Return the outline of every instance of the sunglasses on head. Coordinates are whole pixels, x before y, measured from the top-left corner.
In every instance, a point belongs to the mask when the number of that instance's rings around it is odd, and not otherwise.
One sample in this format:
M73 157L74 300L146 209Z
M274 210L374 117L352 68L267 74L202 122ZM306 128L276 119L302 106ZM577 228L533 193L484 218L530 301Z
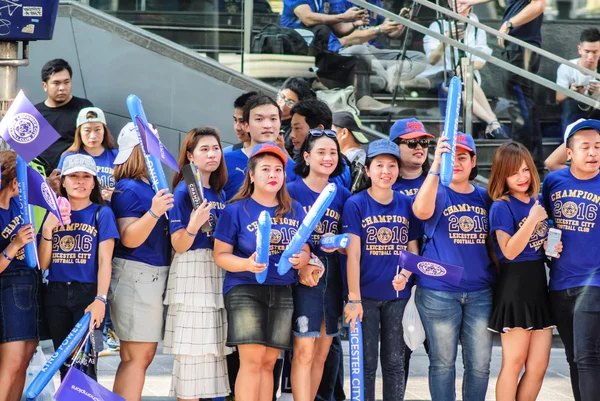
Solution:
M337 138L337 135L335 131L328 129L323 130L321 129L312 129L308 131L310 135L316 138L320 137L324 135L330 138Z
M426 138L422 138L420 139L410 139L408 140L400 139L399 143L407 145L409 149L416 149L417 145L419 145L423 148L428 148L431 142L430 139Z

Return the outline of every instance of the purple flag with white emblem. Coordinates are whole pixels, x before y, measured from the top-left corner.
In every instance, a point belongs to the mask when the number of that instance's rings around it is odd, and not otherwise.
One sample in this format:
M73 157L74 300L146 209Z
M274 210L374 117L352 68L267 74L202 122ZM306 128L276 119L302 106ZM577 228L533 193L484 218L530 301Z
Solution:
M51 189L44 178L35 170L29 166L27 166L28 197L29 204L35 205L43 208L54 214L59 220L62 226L63 223L57 199L55 193Z
M31 102L26 97L21 90L0 123L0 135L10 146L25 162L29 163L56 141L60 138L59 134L37 110Z
M142 144L149 155L150 154L155 157L175 171L179 172L177 160L173 156L162 143L159 139L145 123L140 117L136 117L136 121L139 132L142 139Z
M413 273L423 276L438 279L451 285L458 286L460 283L464 269L462 267L441 262L422 257L403 250L400 254L398 262L399 266Z

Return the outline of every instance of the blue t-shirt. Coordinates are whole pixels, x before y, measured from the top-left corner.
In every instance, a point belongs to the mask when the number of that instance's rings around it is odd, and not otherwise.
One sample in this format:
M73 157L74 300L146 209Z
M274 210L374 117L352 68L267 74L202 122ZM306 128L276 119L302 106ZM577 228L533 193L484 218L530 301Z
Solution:
M142 262L154 266L166 266L170 264L171 249L167 218L163 215L159 219L148 237L143 244L134 249L125 247L121 242L117 245L114 256L123 259ZM112 198L111 206L117 219L131 217L140 218L150 210L155 193L151 185L143 181L126 178L117 182Z
M319 245L322 235L326 233L331 233L335 235L341 233L341 216L344 205L346 201L351 195L347 189L336 184L337 190L334 198L323 217L312 234L312 242L315 247L314 254L320 257L331 255L331 253L324 252ZM301 178L287 186L291 197L302 205L305 213L308 213L314 203L320 194L311 190Z
M53 230L52 241L52 254L49 268L48 281L55 282L69 282L92 283L97 282L99 244L105 240L114 239L119 239L119 235L114 214L110 208L105 205L99 209L97 223L95 220L99 205L93 203L80 211L71 211L71 223L65 226L58 226Z
M582 286L600 286L600 222L598 218L598 212L600 201L600 173L590 180L580 180L574 177L568 167L550 173L543 182L543 199L549 215L554 221L556 227L562 231L561 239L563 246L563 251L558 259L553 259L550 271L550 290L557 291Z
M509 200L495 200L490 208L490 220L491 230L495 246L495 251L501 263L532 261L543 259L543 245L548 233L548 224L547 220L538 223L535 230L531 236L528 243L523 252L512 260L505 258L498 244L496 231L501 230L512 236L516 233L525 222L529 214L530 209L535 203L535 199L531 198L529 203L525 203L509 195Z
M115 184L114 177L113 178L114 162L118 151L114 149L105 149L103 153L97 156L91 156L95 161L97 168L97 178L102 188L114 188ZM65 157L78 153L72 152L61 154L61 157L57 169L62 170ZM83 149L81 149L79 154L90 155Z
M169 220L170 232L173 233L181 229L186 229L190 219L190 215L193 209L188 190L184 182L180 182L174 190L174 206L169 212ZM218 217L221 212L225 207L225 195L222 191L219 197L214 190L208 188L204 188L204 198L208 200L212 207L209 219L210 223L214 228ZM200 230L199 230L189 250L204 249L213 249L213 240Z
M352 7L357 7L354 4L346 0L331 0L331 14L342 14ZM331 32L328 45L329 50L333 52L339 52L342 46L337 36L332 32ZM368 11L369 19L369 26L373 27L382 24L386 19L384 16ZM385 8L383 2L380 0L367 0L369 3L378 7ZM368 43L373 46L382 49L383 45L376 39L371 39Z
M242 186L246 175L248 160L248 156L244 153L242 149L241 149L224 154L225 161L228 173L228 179L224 189L226 195L226 199L232 199ZM296 180L297 176L293 171L296 163L292 160L289 157L286 164L286 180L288 183Z
M412 179L399 178L397 182L393 184L392 189L410 197L413 198L416 196L426 177L422 175L416 178Z
M233 255L243 258L249 258L256 250L256 231L258 227L257 219L263 210L268 211L271 216L271 222L270 253L267 278L263 284L268 285L288 285L297 283L297 272L293 268L281 277L277 271L277 264L283 252L292 239L305 216L304 212L300 204L296 202L292 203L293 210L282 218L275 218L276 207L264 207L251 198L228 204L222 212L217 222L214 238L233 246ZM258 285L255 274L247 271L235 273L227 271L225 275L223 293L227 293L233 286L250 284Z
M430 259L463 267L464 272L459 286L454 286L436 279L419 275L416 279L417 285L433 290L443 291L464 292L478 291L490 288L495 282L495 267L488 253L486 242L489 232L488 210L489 204L489 198L482 188L475 187L474 191L468 194L458 193L449 188L439 185L436 197L436 204L433 216L424 223L426 234L430 234L429 228L436 220L438 223L433 236L425 246L423 256Z
M0 240L0 249L5 250L8 246L15 238L19 230L23 224L23 220L21 216L20 211L18 196L10 198L9 208L7 209L0 208L0 226L2 229ZM22 247L17 252L13 259L4 271L12 271L29 268L25 261L24 250Z
M306 28L302 22L294 13L295 8L301 5L308 5L313 13L330 14L332 2L324 0L283 0L283 8L280 22L280 26L290 28L299 28L303 27Z
M543 20L543 13L533 20L525 24L512 29L509 34L514 37L536 46L541 47L542 36L541 33L541 28ZM507 0L503 21L507 21L522 11L525 7L531 3L531 0ZM507 41L507 46L511 48L518 46Z
M343 232L359 236L361 241L360 280L361 296L365 298L384 301L410 297L410 285L397 295L392 283L397 271L398 260L401 250L406 250L409 242L419 237L418 221L413 214L410 198L395 191L393 200L387 205L380 204L369 195L368 189L350 197L344 205L342 218Z

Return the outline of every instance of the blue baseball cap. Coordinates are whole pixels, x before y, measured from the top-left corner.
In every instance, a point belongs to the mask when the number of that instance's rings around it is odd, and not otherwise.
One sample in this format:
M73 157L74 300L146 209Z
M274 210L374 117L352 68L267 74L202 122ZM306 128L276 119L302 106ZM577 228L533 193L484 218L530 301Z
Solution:
M369 143L367 151L367 157L372 158L381 155L385 154L393 156L400 161L400 157L398 145L391 141L386 139L380 139Z
M275 155L280 158L285 166L287 162L287 156L279 146L272 142L267 142L265 143L257 144L252 150L250 157L251 158L263 153L270 153Z
M390 135L389 140L394 141L399 138L404 139L412 139L421 137L425 137L434 138L434 136L426 132L425 128L422 122L414 118L408 118L399 120L394 123L390 130Z
M476 153L476 148L474 140L472 136L461 132L457 132L457 140L456 144L457 148L461 148L474 153L475 155Z
M577 132L584 129L591 129L596 131L600 134L600 121L593 119L580 119L575 122L567 126L564 135L564 143L566 144L568 139L572 136Z

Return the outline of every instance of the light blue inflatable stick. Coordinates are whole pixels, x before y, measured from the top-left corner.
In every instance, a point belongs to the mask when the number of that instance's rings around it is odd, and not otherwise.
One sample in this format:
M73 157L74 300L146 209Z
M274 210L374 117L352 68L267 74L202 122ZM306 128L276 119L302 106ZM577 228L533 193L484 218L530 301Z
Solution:
M19 207L21 216L23 220L23 225L32 224L31 213L30 215L31 210L29 206L28 191L27 168L27 164L18 154L16 157L16 173L19 190ZM24 251L26 264L31 268L37 268L37 254L35 242L29 242L24 247Z
M289 258L300 252L302 248L307 242L310 236L325 213L335 196L337 189L335 184L329 183L318 197L307 214L296 233L282 254L278 266L278 274L285 275L292 267Z
M91 313L88 312L83 316L63 341L56 352L49 359L40 372L34 379L27 389L26 396L28 400L34 400L42 391L55 374L73 352L79 344L81 340L89 330L90 327Z
M258 283L263 284L267 278L270 248L271 221L271 217L268 211L262 211L259 216L258 221L258 226L256 238L256 262L267 265L266 269L260 273L255 273L255 276Z
M346 249L350 242L350 238L348 234L340 234L331 236L321 237L320 244L322 248L327 249Z
M364 365L363 341L362 326L360 320L357 318L354 329L349 332L350 373L351 382L350 385L350 399L353 401L364 401L364 373L363 369Z
M448 138L451 149L450 153L443 153L441 159L441 166L440 175L441 183L445 186L449 186L452 181L453 171L455 162L456 150L456 143L461 102L462 88L462 81L456 76L450 81L447 101L447 105L444 128L443 135Z

